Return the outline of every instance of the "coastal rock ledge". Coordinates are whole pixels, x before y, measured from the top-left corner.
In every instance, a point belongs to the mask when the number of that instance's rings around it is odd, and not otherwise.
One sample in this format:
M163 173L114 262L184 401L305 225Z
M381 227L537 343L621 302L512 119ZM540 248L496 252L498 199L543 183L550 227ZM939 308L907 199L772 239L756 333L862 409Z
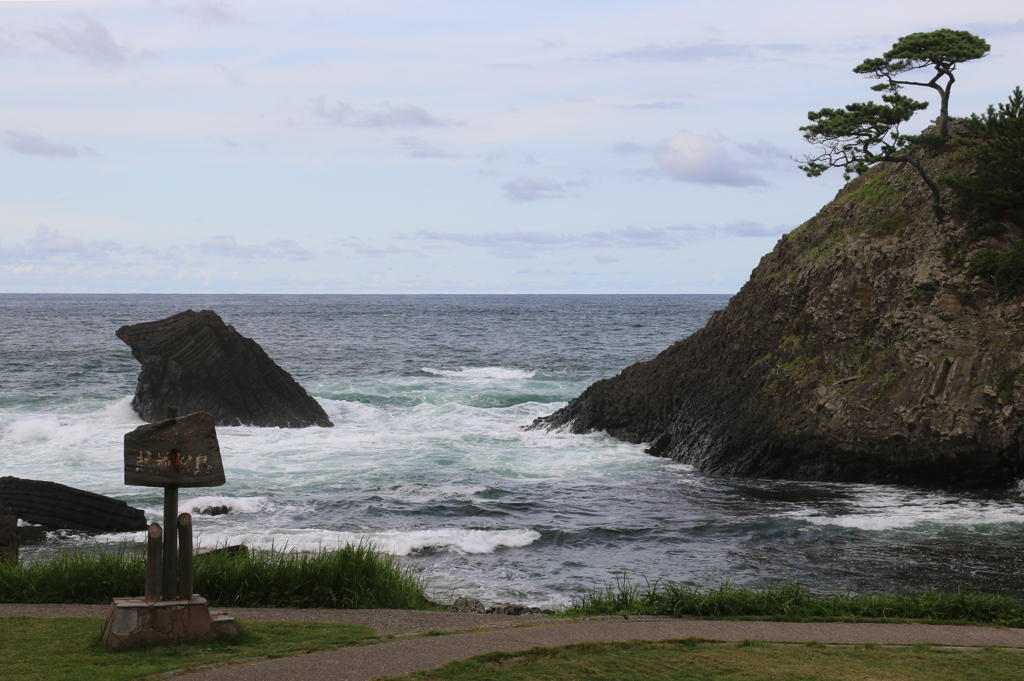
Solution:
M716 475L834 481L989 487L1012 486L1024 473L1022 446L1024 315L1020 298L1003 300L991 281L967 274L971 260L982 248L1006 252L1022 235L1021 225L1006 223L1004 235L973 240L956 220L934 216L926 187L912 168L883 163L845 186L815 217L783 237L761 261L739 293L699 331L669 347L652 360L634 364L612 378L599 381L556 413L536 420L530 428L567 428L576 434L600 430L625 441L650 444L648 453L677 460ZM956 157L939 155L926 160L935 176L958 171Z
M244 337L211 310L198 311L188 310L162 320L123 326L116 332L117 337L129 345L133 355L142 365L132 407L147 423L163 420L167 406L179 406L182 414L200 411L210 412L218 426L243 425L281 427L334 426L324 410L286 371L276 364L254 340Z

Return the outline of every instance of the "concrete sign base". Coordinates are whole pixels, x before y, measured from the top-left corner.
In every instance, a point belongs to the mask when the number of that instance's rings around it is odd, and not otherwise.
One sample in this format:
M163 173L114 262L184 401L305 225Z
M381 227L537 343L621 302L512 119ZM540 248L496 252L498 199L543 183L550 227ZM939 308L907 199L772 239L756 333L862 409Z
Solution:
M146 644L157 644L191 640L208 641L237 634L233 617L209 609L206 599L194 594L190 600L180 600L148 602L141 598L114 598L106 619L103 640L109 650L118 651Z

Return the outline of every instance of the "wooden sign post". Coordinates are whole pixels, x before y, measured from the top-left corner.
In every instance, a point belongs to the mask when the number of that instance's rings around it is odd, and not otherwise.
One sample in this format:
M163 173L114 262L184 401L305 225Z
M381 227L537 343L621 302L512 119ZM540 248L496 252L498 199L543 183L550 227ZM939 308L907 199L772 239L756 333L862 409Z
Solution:
M138 427L124 436L124 468L126 485L154 486L165 488L163 528L151 526L149 534L150 545L147 560L146 600L158 595L164 600L187 600L192 598L192 531L190 514L178 514L178 490L182 487L207 487L225 485L225 477L213 418L208 412L198 412L179 418L179 407L168 407L166 420ZM182 575L179 565L189 573ZM183 553L179 560L179 544ZM162 534L162 548L158 544Z
M165 643L186 639L210 640L237 635L234 618L219 612L211 612L205 599L193 592L193 543L191 514L178 514L178 490L182 487L207 487L224 485L225 477L213 418L209 413L199 412L180 417L178 407L167 407L166 420L138 427L124 436L124 462L125 484L164 487L164 527L154 522L149 527L145 597L114 598L104 626L103 640L110 650L117 651L147 644Z

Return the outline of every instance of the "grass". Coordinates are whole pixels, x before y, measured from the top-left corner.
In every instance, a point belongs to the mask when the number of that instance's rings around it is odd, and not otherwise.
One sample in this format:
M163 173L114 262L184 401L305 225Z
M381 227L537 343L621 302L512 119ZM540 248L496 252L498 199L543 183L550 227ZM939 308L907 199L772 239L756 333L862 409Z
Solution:
M567 614L574 616L615 615L651 615L692 616L721 619L754 617L785 621L805 621L859 619L921 620L936 623L991 624L1024 628L1024 601L1006 595L961 591L950 593L931 591L915 594L813 594L806 591L798 583L788 582L757 589L734 586L727 582L715 589L704 590L689 586L658 582L641 585L631 582L627 576L617 579L616 584L593 590L574 601Z
M409 569L402 566L394 556L377 552L370 545L361 544L310 553L292 551L253 550L246 555L197 555L195 559L194 589L213 605L222 607L369 608L423 609L428 606L423 584ZM0 567L0 603L109 603L114 597L144 593L145 554L122 545L117 550L102 550L95 556L67 550L47 560L25 561Z
M427 681L468 681L498 679L502 681L564 679L622 680L637 679L656 681L673 679L714 680L793 680L827 679L839 681L870 679L890 679L904 681L1021 679L1021 654L995 650L980 652L943 651L924 646L896 649L872 645L838 648L818 644L798 645L768 645L749 641L724 646L696 639L659 642L586 643L554 648L538 648L516 653L493 653L450 664L435 670L388 678Z
M119 653L108 653L100 641L104 621L94 618L50 618L0 618L0 676L6 681L91 681L97 679L116 681L141 678L153 674L208 664L223 663L254 657L281 657L354 645L367 638L375 636L375 630L362 626L336 623L266 622L239 623L240 635L233 640L208 643L188 643L145 648Z

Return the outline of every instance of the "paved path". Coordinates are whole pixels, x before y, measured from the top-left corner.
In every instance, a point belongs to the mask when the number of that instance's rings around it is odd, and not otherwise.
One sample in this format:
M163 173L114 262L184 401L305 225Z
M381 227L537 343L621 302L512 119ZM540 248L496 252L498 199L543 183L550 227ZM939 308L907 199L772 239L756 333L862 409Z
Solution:
M663 618L602 618L574 623L562 620L414 611L232 609L230 613L243 620L327 621L357 623L376 627L379 634L416 632L440 628L458 630L486 627L486 630L452 635L406 638L375 644L197 672L189 676L199 681L356 681L382 675L396 675L431 669L456 660L493 651L515 652L538 646L553 646L584 642L679 639L693 636L725 641L760 640L775 642L870 643L909 645L917 643L974 647L993 645L1024 650L1024 630L965 626L910 624L750 622L740 621L679 620ZM108 606L46 606L0 605L0 616L103 616Z

